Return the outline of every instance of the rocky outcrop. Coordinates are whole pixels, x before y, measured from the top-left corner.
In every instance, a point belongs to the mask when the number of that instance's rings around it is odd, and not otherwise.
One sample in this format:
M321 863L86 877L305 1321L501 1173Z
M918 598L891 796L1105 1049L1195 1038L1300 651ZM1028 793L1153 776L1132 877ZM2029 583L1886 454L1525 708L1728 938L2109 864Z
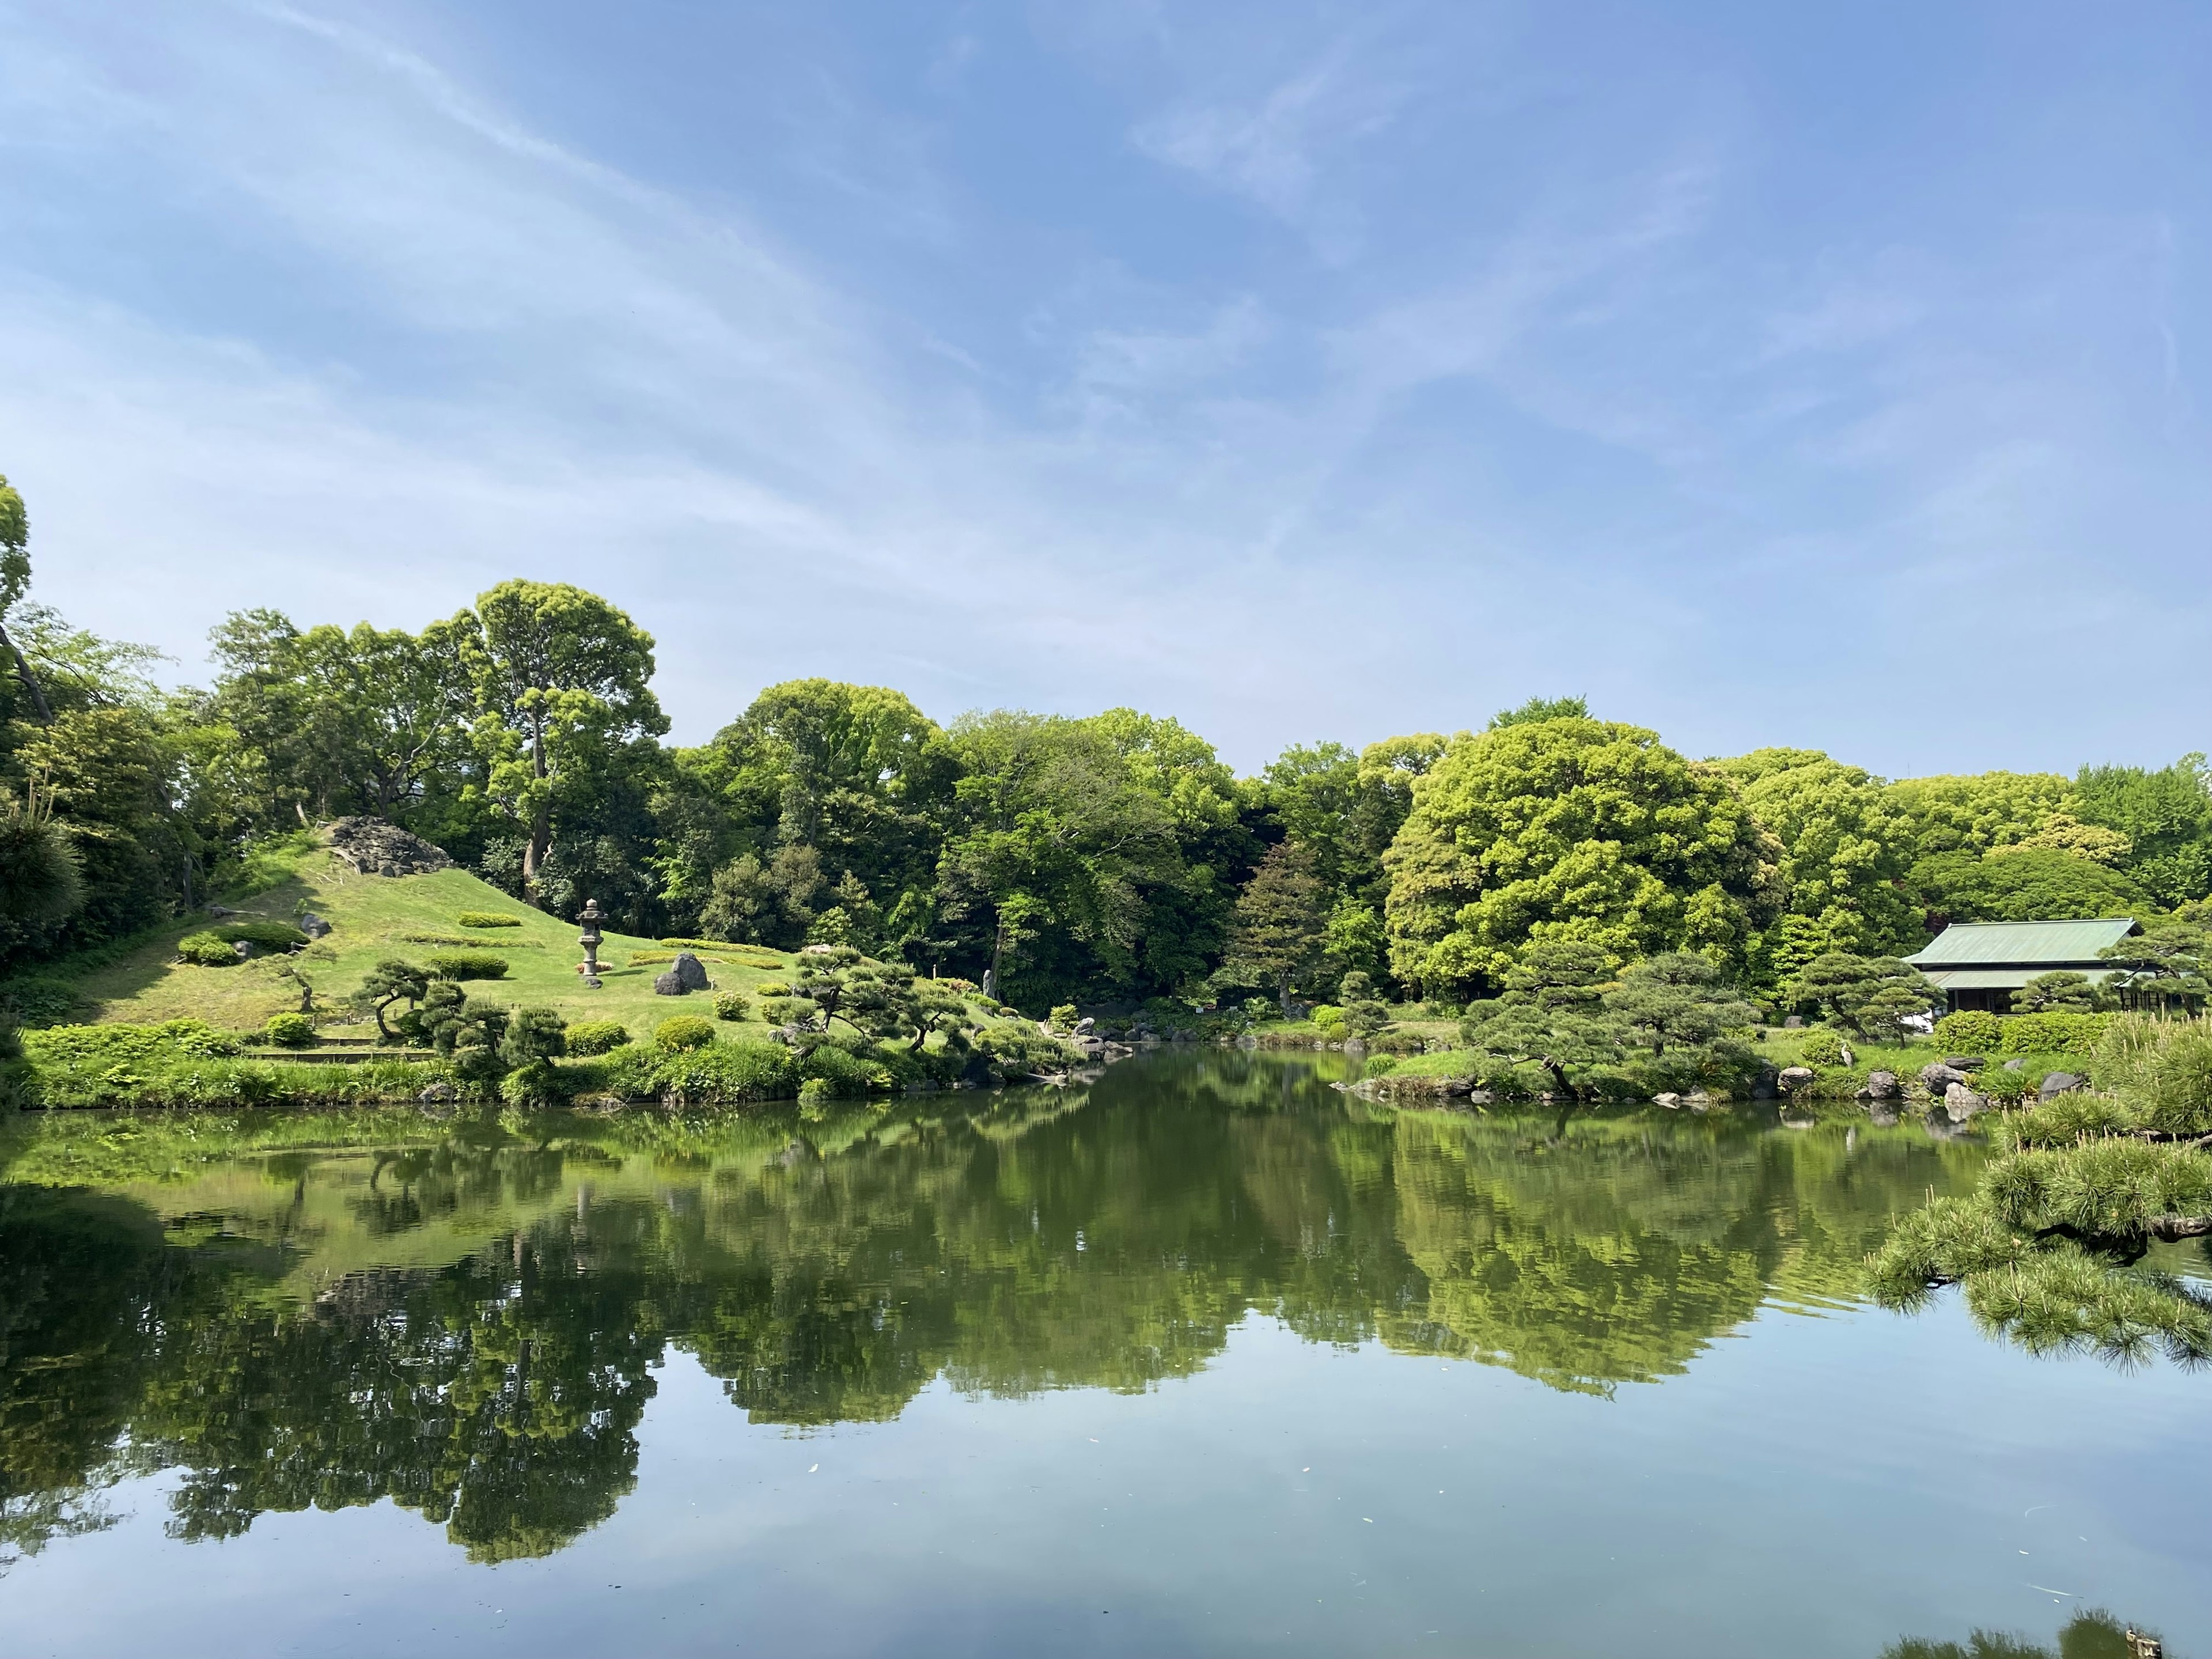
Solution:
M333 854L362 874L394 878L452 868L454 861L434 845L378 817L349 817L335 820L323 833Z

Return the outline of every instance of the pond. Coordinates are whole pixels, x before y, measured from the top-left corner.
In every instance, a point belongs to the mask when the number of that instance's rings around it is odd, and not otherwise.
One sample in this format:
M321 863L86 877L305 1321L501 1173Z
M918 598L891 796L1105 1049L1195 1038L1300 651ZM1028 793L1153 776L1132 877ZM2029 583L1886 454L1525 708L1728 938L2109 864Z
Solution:
M0 1194L0 1626L9 1654L414 1654L1838 1656L2008 1629L2074 1658L2114 1650L2093 1608L2163 1632L2170 1656L2212 1651L2212 1379L2172 1369L2033 1358L1979 1334L1953 1296L1909 1318L1859 1304L1856 1271L1893 1213L1972 1185L1984 1149L1911 1126L1790 1127L1745 1115L1394 1113L1329 1086L1332 1058L1205 1050L1142 1055L1081 1089L944 1095L821 1117L631 1115L497 1121L57 1116L14 1131Z

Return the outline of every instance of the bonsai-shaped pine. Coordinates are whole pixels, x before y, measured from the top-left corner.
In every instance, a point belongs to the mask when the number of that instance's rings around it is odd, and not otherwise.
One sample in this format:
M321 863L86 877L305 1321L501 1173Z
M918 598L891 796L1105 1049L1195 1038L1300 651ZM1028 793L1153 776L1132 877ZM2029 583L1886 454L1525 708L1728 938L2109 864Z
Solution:
M516 1011L507 1020L499 1043L499 1059L508 1070L500 1086L502 1098L517 1104L548 1099L553 1094L556 1070L552 1062L566 1052L566 1022L556 1011L543 1007L526 1007Z
M2124 972L2116 976L2116 988L2135 1006L2154 1006L2164 1012L2197 1012L2212 994L2207 970L2212 969L2212 927L2184 915L2149 923L2140 936L2124 939L2100 952L2100 956L2123 964Z
M1707 1048L1730 1033L1756 1024L1759 1011L1743 999L1711 960L1695 952L1674 952L1648 958L1628 967L1603 996L1604 1007L1616 1023L1621 1040L1659 1056L1671 1048Z
M2012 996L2014 1012L2032 1013L2048 1012L2083 1013L2102 1012L2112 1006L2114 1000L2103 988L2076 971L2057 970L2033 977Z
M2137 1361L2160 1351L2184 1364L2212 1359L2212 1295L2197 1285L2140 1265L2151 1242L2212 1237L2212 1031L2203 1023L2134 1017L2122 1019L2101 1042L2092 1068L2111 1088L2109 1095L2069 1094L2003 1117L1994 1130L2003 1153L1989 1165L1971 1197L1941 1200L1900 1219L1869 1267L1875 1299L1897 1309L1920 1306L1937 1286L1961 1284L1968 1307L1985 1330L2036 1352L2094 1352L2118 1361Z
M1620 960L1601 946L1569 936L1532 940L1507 974L1501 996L1470 1004L1461 1028L1462 1040L1470 1047L1514 1064L1535 1063L1550 1074L1559 1097L1568 1103L1583 1097L1577 1074L1623 1059L1618 1024L1607 1012L1602 1003Z
M1327 946L1327 894L1317 875L1314 854L1301 842L1284 842L1268 849L1235 903L1221 977L1222 982L1271 988L1286 1016L1291 990L1320 968Z
M509 1017L504 1007L471 1002L458 983L446 981L433 981L423 998L419 1016L422 1029L440 1056L452 1062L456 1076L472 1085L495 1085L507 1068L501 1051Z
M1786 1002L1816 1005L1826 1015L1869 1041L1897 1042L1905 1039L1908 1023L1942 1006L1942 995L1918 970L1894 957L1869 957L1833 951L1816 957L1782 989Z
M404 1037L428 1038L416 1011L431 987L428 972L401 959L381 960L371 971L353 999L356 1006L372 1010L383 1040L398 1042ZM408 1005L397 1030L386 1020L386 1011L402 1000Z
M1340 984L1339 1003L1344 1027L1350 1036L1362 1039L1379 1033L1390 1024L1388 1006L1376 995L1372 977L1363 970L1354 969L1346 972Z

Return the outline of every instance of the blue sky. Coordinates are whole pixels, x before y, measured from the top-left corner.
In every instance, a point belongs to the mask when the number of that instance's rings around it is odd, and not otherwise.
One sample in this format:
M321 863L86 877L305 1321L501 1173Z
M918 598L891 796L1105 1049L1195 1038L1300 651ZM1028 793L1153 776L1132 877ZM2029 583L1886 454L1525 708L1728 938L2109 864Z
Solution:
M1975 4L934 3L71 4L0 5L0 463L30 501L40 597L88 626L157 644L202 678L205 632L230 608L273 603L301 619L419 625L510 574L592 586L653 630L677 737L697 741L775 680L811 673L901 686L938 718L999 704L1081 713L1122 702L1182 718L1249 770L1289 742L1478 725L1499 706L1572 690L1698 754L1815 744L1887 774L2164 759L2212 743L2212 6Z

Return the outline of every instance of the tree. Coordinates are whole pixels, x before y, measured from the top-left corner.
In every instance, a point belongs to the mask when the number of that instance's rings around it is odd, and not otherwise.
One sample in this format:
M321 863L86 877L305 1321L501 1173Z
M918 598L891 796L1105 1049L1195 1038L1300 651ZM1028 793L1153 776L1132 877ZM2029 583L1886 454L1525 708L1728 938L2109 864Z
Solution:
M1838 951L1826 953L1808 964L1781 992L1785 1002L1813 1006L1868 1040L1899 1041L1911 1023L1943 1006L1944 997L1917 969L1894 957L1873 958Z
M1767 749L1715 764L1739 784L1747 806L1782 845L1779 874L1788 893L1788 908L1764 943L1762 968L1784 978L1826 950L1880 954L1917 947L1925 936L1920 916L1902 884L1914 856L1909 823L1890 802L1881 782L1862 769L1837 763L1819 750Z
M1524 722L1459 740L1414 787L1413 805L1386 860L1391 876L1388 910L1393 970L1401 981L1433 988L1496 983L1534 939L1555 935L1581 937L1618 958L1688 947L1736 959L1780 911L1779 845L1759 826L1725 775L1688 762L1642 728L1576 717Z
M1619 1027L1608 1017L1603 1004L1620 959L1589 939L1555 936L1532 941L1504 977L1504 990L1498 997L1471 1003L1460 1029L1462 1040L1470 1047L1514 1064L1536 1063L1550 1075L1559 1097L1570 1103L1582 1097L1577 1074L1623 1059Z
M400 959L388 958L379 962L368 975L355 999L356 1005L371 1010L386 1042L398 1041L402 1033L394 1030L386 1019L386 1012L395 1002L406 1002L410 1016L429 992L430 980L426 970Z
M1759 1010L1743 999L1709 959L1695 952L1672 952L1631 964L1603 996L1603 1006L1617 1024L1624 1040L1660 1056L1671 1048L1705 1048L1759 1021Z
M20 494L0 474L0 648L7 651L19 680L40 722L52 723L52 712L43 689L28 660L8 632L7 621L30 586L31 568L27 550L28 529L27 511Z
M2147 895L2123 872L2052 848L2014 845L1977 857L1963 853L1938 854L1916 862L1909 877L1917 898L1932 921L1974 921L2090 919L2140 915L2154 908Z
M2012 996L2015 1012L2090 1012L2104 1011L2112 1005L2112 998L2104 987L2077 972L2057 970L2032 977Z
M464 612L425 635L431 650L450 647L471 676L477 711L474 735L489 771L487 791L524 830L521 881L526 896L536 899L539 871L551 846L558 811L607 773L621 770L628 751L666 731L669 724L647 684L653 669L653 639L605 599L571 586L515 580L504 582L479 596L475 613Z
M1238 984L1270 986L1285 1010L1294 987L1318 969L1324 954L1327 927L1322 884L1315 873L1315 856L1303 843L1285 842L1268 850L1234 907L1223 974Z

